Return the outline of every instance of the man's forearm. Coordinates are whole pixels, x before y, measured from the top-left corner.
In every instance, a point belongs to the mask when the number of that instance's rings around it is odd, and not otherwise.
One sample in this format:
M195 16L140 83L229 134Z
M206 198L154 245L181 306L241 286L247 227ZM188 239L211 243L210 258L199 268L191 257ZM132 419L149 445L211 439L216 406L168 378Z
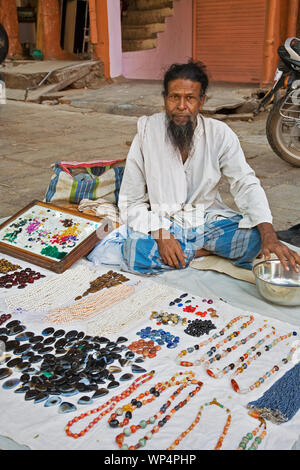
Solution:
M267 238L273 238L274 240L278 240L276 233L272 224L267 222L265 222L257 225L257 228L260 234L263 243L266 239Z

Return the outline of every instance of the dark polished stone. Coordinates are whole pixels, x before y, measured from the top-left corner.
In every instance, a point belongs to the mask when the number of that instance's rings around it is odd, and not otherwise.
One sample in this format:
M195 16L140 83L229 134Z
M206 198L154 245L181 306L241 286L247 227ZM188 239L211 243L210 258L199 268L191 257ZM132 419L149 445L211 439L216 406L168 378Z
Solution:
M19 346L19 342L15 340L9 340L11 341L7 341L5 346L6 352L12 351L17 347Z
M29 340L30 343L34 344L42 342L44 339L44 337L40 335L36 335L36 336L31 337Z
M25 393L25 397L24 397L26 401L29 401L35 399L39 393L38 391L34 390L29 390Z
M8 366L6 367L14 367L21 363L22 361L22 360L19 356L18 358L14 358L8 361L6 365Z
M10 376L11 374L12 376L12 370L9 368L1 368L0 371L0 380L2 380Z
M53 329L55 328L49 327L47 328L42 331L42 335L44 336L48 336L54 333L55 330Z
M123 343L129 340L125 337L121 336L117 339L117 341L115 342L119 343Z
M6 390L9 390L16 387L20 383L20 379L16 378L13 378L8 380L3 383L2 388Z
M19 387L18 389L14 390L14 393L25 393L30 390L30 387L26 385Z
M122 375L119 379L121 381L126 381L132 379L134 377L133 374L129 373L126 373Z
M108 389L112 389L118 387L120 385L119 382L115 381L111 381L107 386Z
M94 399L107 395L109 392L110 391L105 388L100 388L99 390L98 388L92 396L93 400Z
M66 413L76 411L76 406L71 403L66 402L62 402L59 407L58 412L63 414Z
M53 335L55 338L59 338L65 335L65 331L62 329L58 329L60 330L56 330L53 334Z
M6 325L7 328L13 328L20 325L21 323L21 321L19 320L13 320L8 323Z

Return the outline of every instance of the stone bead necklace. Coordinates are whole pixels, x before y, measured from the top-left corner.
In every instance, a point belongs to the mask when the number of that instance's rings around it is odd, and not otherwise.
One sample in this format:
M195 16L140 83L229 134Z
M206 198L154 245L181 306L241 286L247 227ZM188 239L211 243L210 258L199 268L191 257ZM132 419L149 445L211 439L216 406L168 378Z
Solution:
M111 398L102 405L94 409L88 411L74 418L68 422L64 429L67 435L68 436L76 439L83 436L88 432L107 414L113 410L116 406L118 402L126 398L133 393L140 386L153 378L155 371L151 371L146 373L134 380L130 386L120 394ZM95 418L83 429L79 433L74 433L70 430L73 425L79 421L98 412L100 414Z
M230 410L216 400L214 397L211 402L205 403L200 408L194 420L190 426L183 432L178 436L167 450L174 450L178 445L195 427L199 422L201 418L204 408L212 405L216 405L222 409L224 409L227 414L227 419L221 435L218 440L214 450L219 450L222 446L225 437L228 431L229 427L231 423L231 414Z
M241 333L241 330L247 328L254 320L254 316L246 316L250 318L248 321L243 323L240 328L240 330L235 331L220 341L216 344L199 359L193 362L182 361L181 359L187 354L198 350L202 347L210 343L224 335L226 330L229 330L235 323L241 319L246 318L243 316L239 316L234 318L223 328L217 333L213 335L206 340L200 343L181 351L178 355L176 359L176 363L181 366L186 367L198 366L204 364L207 360L210 364L213 360L219 360L223 356L227 355L233 348L229 348L222 354L216 354L215 357L217 359L211 359L214 353L223 345L231 341ZM242 339L239 343L243 343Z
M267 433L266 428L266 422L264 418L260 417L258 413L254 412L249 412L249 415L259 420L260 424L253 430L245 435L241 440L237 449L238 450L257 450L259 444L261 444ZM262 426L263 427L263 431L257 437L257 435L261 430ZM252 444L247 448L248 445L253 438Z
M123 427L128 425L134 411L134 410L154 401L158 397L166 390L170 387L175 386L186 383L186 384L190 383L194 379L195 375L192 371L187 371L185 372L180 372L176 373L172 376L170 380L164 382L160 382L153 386L148 390L140 394L136 397L131 400L131 402L115 410L113 414L109 417L108 422L112 428ZM128 429L124 428L125 435L131 435ZM120 423L119 419L125 412L125 418Z
M176 412L182 408L201 390L203 383L196 380L188 381L180 385L178 389L170 396L168 400L160 409L157 413L145 420L141 420L138 425L131 425L130 427L124 428L122 433L116 436L115 440L120 450L137 450L146 446L148 440L152 438L154 434L158 433L161 429L172 417ZM154 425L152 429L143 436L135 445L129 446L124 443L125 438L141 429L145 429L149 425ZM187 386L195 383L196 386L193 391L189 392L185 399L172 408L168 414L166 414L167 409L171 406L172 402Z
M256 381L248 387L244 389L240 389L240 388L235 379L231 379L231 384L234 391L240 394L245 394L255 389L260 387L263 383L275 373L279 371L279 366L276 364ZM277 344L282 341L288 338L288 337L297 335L297 332L291 332L286 335L281 336L277 338L269 345L267 345L265 350L268 351ZM291 361L294 353L298 348L300 344L295 344L290 350L288 355L281 361L284 365ZM241 372L237 370L237 374Z

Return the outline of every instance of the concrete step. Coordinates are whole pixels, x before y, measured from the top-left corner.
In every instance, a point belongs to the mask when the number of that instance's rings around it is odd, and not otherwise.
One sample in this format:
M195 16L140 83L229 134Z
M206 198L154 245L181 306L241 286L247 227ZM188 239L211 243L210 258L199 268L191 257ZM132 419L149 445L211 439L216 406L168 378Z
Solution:
M142 25L136 26L130 25L126 25L122 26L122 38L123 40L128 39L143 39L156 37L157 32L164 32L165 30L165 23L154 23L152 24Z
M95 87L97 80L103 80L104 76L103 63L100 61L43 61L39 62L35 61L22 62L18 65L15 63L0 67L0 72L1 76L4 81L7 88L25 90L37 86L49 73L49 77L45 80L44 85L61 83L62 84L66 83L69 86L79 82L77 88L88 86L92 83Z
M122 24L125 25L143 25L157 23L164 23L165 17L172 16L174 12L173 8L160 8L162 9L144 10L133 10L128 11L127 16L123 17Z
M122 41L122 48L123 52L137 51L142 50L146 50L156 48L157 44L157 38L151 38L149 39L127 39Z
M140 10L150 10L164 8L173 8L173 1L171 0L136 0L135 5L135 9Z

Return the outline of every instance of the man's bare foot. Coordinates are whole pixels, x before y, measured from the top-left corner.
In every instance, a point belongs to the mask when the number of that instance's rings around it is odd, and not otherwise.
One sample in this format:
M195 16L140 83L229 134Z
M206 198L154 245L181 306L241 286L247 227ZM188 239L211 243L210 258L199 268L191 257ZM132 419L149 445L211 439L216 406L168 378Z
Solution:
M195 258L198 258L199 257L212 255L213 253L206 250L202 248L203 249L198 249L195 254Z

